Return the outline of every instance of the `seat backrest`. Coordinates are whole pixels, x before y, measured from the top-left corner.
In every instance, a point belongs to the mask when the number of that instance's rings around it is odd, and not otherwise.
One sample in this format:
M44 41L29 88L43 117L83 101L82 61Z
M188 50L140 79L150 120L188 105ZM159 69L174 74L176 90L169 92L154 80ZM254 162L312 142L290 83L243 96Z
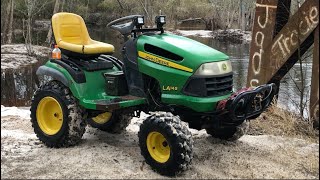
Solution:
M52 16L52 24L53 34L56 42L58 45L58 42L63 41L74 44L82 45L86 45L89 42L90 38L87 28L84 21L82 17L78 15L72 13L60 12L61 13L57 13Z

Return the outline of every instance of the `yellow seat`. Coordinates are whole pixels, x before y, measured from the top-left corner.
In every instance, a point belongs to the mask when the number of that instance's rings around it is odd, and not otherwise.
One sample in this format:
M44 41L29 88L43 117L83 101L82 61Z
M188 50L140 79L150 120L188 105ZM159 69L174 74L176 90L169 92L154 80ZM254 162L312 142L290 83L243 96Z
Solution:
M114 51L114 47L113 45L97 41L91 39L84 21L82 17L73 13L69 13L61 12L62 13L57 13L53 15L52 20L52 27L56 43L60 49L87 55L108 54L112 54Z

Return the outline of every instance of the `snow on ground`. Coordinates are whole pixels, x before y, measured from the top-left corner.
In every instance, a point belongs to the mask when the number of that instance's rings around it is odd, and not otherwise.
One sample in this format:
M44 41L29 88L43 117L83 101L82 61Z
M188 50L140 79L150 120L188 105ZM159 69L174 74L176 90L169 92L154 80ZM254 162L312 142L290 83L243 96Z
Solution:
M220 39L231 40L229 39L241 40L245 42L250 42L252 39L252 35L251 31L243 31L239 29L229 29L225 30L217 30L213 31L209 30L176 30L171 32L171 33L183 36L194 36L206 38L213 38Z
M25 45L26 44L8 44L6 45L1 45L1 54L27 54L27 49ZM35 55L39 56L44 57L48 56L51 51L50 48L41 46L33 45L32 44L32 49L35 54Z
M38 61L35 57L27 56L29 55L17 54L1 54L1 69L18 69L22 66L33 64L38 62Z
M23 44L13 44L11 45L1 45L1 69L17 69L23 66L33 64L38 62L38 57L44 57L44 58L48 57L50 50L50 48L39 46L32 46L33 51L35 55L36 56L31 56L27 55L27 50L25 45Z
M209 38L212 37L212 31L208 30L178 30L174 31L178 34L181 34L183 36L197 36L205 38Z
M217 37L229 36L231 37L238 38L235 36L240 36L241 39L246 42L250 42L252 39L252 35L251 31L243 31L240 29L228 29L224 30L215 30L213 33L214 36Z
M30 119L30 108L28 107L21 108L20 106L20 108L14 107L6 107L2 105L1 106L1 117L12 116L18 116L24 119Z
M91 179L122 178L126 179L139 178L144 178L148 179L155 178L159 179L168 178L155 173L145 162L140 153L138 142L137 133L142 120L147 117L147 114L142 114L140 118L133 118L130 124L124 133L118 135L106 133L90 127L88 127L81 143L75 147L55 149L45 147L37 138L32 129L29 117L28 107L22 108L1 106L1 178L50 178L66 179L72 178ZM204 130L200 131L191 129L194 140L194 156L193 163L190 169L176 178L207 179L225 179L229 178L252 179L272 178L299 179L319 179L319 144L300 139L274 136L269 135L253 136L245 135L236 142L228 142L213 138L206 134Z

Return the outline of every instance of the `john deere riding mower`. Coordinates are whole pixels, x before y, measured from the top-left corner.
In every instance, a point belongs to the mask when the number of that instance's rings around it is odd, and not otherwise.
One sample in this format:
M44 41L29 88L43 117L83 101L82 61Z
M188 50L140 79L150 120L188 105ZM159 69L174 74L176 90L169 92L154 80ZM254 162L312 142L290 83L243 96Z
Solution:
M80 16L70 13L57 13L52 16L52 26L55 42L61 50L62 54L61 59L51 59L37 70L37 74L49 76L52 80L44 84L36 91L32 100L31 113L31 119L34 130L40 140L49 147L65 147L77 144L84 133L87 123L96 128L111 133L118 133L125 129L132 117L139 117L141 111L151 115L143 121L138 134L141 153L149 165L156 171L164 175L174 175L188 168L193 157L193 139L188 127L196 129L206 129L207 133L214 137L229 140L235 140L243 135L248 120L256 118L268 107L275 93L275 86L271 84L234 91L232 66L228 56L199 42L183 37L164 32L163 26L166 22L165 16L157 16L155 20L156 26L152 28L144 28L144 17L140 15L134 15L121 18L109 23L108 27L118 31L123 35L126 41L121 49L123 58L119 60L112 56L114 49L113 45L92 40L89 35L84 21Z

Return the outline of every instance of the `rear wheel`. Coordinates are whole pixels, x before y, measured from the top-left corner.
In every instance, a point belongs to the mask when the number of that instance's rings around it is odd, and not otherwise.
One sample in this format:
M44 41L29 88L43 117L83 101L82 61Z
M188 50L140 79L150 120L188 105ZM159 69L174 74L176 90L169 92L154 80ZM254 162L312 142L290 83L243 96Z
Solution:
M93 127L97 128L100 130L105 131L111 133L120 133L129 125L132 118L132 116L128 113L123 112L123 113L120 114L120 112L112 112L114 113L108 112L104 112L94 117L87 119L88 123Z
M31 122L35 133L41 142L42 141L47 147L64 147L71 146L77 144L80 140L85 131L86 124L84 120L82 110L79 106L75 98L73 97L68 88L61 83L57 81L50 81L42 86L36 91L32 100L31 111Z
M231 141L235 141L237 140L244 135L248 131L249 127L249 123L248 121L244 121L243 123L237 126L225 126L221 127L209 128L206 129L207 133L211 135L212 137L221 139Z
M177 116L174 116L170 113L158 113L147 118L140 127L140 130L138 134L139 138L139 145L141 150L141 154L145 157L146 163L150 165L153 169L163 175L173 176L185 170L190 166L193 156L193 143L192 136L187 126L184 125Z

